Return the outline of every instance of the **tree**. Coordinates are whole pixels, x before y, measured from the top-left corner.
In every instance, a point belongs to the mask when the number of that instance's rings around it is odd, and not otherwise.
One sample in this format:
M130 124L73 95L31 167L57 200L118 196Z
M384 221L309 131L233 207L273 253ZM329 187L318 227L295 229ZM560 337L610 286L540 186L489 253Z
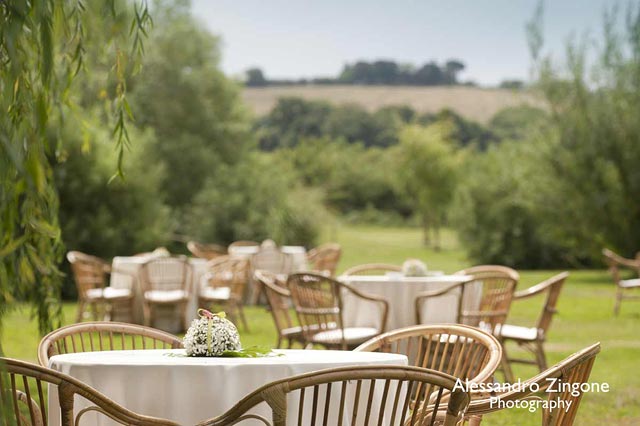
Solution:
M150 33L144 60L145 74L132 82L131 99L137 115L137 123L140 127L153 129L157 142L154 150L150 150L149 161L165 164L165 173L162 185L164 198L179 219L219 165L236 163L245 155L252 142L248 120L240 99L238 86L231 81L220 71L218 39L200 26L191 15L188 3L167 3L154 8L156 30Z
M412 203L415 211L420 217L424 235L424 242L429 246L432 242L437 250L440 246L439 231L444 222L445 216L453 198L458 178L458 170L459 160L450 140L450 129L446 123L436 123L426 127L412 125L405 127L399 134L400 143L398 147L399 155L397 172L400 186L406 193L408 198ZM433 240L430 233L434 235Z
M465 69L465 64L458 60L448 60L445 65L446 84L457 84L458 82L457 77L458 73L459 73Z
M131 59L142 52L142 38L151 22L145 3L134 3L133 13L127 13L129 6L115 0L94 1L88 9L80 2L6 0L0 3L0 88L0 107L3 112L0 117L0 210L2 231L0 235L0 326L4 314L16 296L31 301L37 315L40 332L44 333L52 328L60 312L59 296L61 279L58 264L63 250L58 219L59 203L53 180L52 165L56 160L59 145L64 141L48 133L51 124L62 120L71 111L74 102L72 82L84 65L85 36L94 29L86 25L97 9L104 20L114 22L109 44L102 46L112 58L114 86L108 93L113 99L114 132L118 151L118 164L121 171L125 146L128 142L127 123L130 114L126 96L127 90L126 77L131 65ZM122 46L126 36L119 23L131 16L130 34L131 50Z
M246 80L245 84L249 87L262 87L267 86L268 82L264 76L262 70L258 68L252 68L246 71Z

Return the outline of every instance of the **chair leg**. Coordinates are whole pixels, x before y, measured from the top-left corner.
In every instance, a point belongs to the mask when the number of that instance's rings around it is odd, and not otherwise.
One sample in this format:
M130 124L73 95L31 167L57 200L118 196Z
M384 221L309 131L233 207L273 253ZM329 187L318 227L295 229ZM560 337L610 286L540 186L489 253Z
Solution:
M620 306L622 298L622 293L619 287L618 288L616 292L616 299L614 307L614 315L616 316L619 314Z
M97 302L93 302L90 304L91 306L92 317L93 321L98 321L98 306Z
M85 301L81 300L79 300L78 304L78 308L76 318L76 323L77 323L81 322L83 317L85 306Z
M501 368L506 382L513 383L514 379L514 376L512 371L510 362L508 356L506 346L506 341L501 341L502 349Z
M543 342L539 341L535 342L535 347L536 361L538 365L540 372L544 371L548 368L547 363L546 356L544 351Z
M243 308L242 303L236 303L236 308L237 310L243 325L244 329L245 332L249 332L248 322L247 321Z

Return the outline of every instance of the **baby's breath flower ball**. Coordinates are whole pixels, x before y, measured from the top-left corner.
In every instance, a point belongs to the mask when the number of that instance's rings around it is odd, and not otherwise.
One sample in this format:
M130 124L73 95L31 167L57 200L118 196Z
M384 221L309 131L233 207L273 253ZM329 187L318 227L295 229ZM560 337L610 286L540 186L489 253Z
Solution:
M417 277L426 276L428 271L426 264L421 261L417 259L408 259L403 263L402 267L402 271L405 276L410 277Z
M184 347L188 356L219 356L226 351L237 351L241 349L240 337L237 329L233 323L225 318L214 314L211 318L205 316L198 319L193 320L183 340Z

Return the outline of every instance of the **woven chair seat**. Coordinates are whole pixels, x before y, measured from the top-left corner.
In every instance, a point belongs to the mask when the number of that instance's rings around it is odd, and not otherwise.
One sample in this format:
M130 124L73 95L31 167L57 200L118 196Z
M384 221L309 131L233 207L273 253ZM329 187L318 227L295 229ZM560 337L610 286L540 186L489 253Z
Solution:
M619 284L619 286L625 288L629 288L640 287L640 279L630 279L626 280L621 280Z
M344 338L347 345L352 345L362 343L380 334L379 329L367 327L346 327L344 330ZM333 330L324 331L313 335L312 341L323 344L336 344L342 341L342 329L335 329Z
M186 300L188 299L188 293L183 290L170 290L166 291L158 290L153 290L145 292L144 296L147 301L155 303L171 303Z
M107 287L103 289L99 288L86 290L86 297L91 300L103 300L126 299L132 297L132 293L130 289L122 288L117 288Z
M537 340L538 334L538 329L534 327L533 328L527 327L505 324L500 327L500 336L504 338L512 339L516 340L533 341Z
M207 287L202 289L200 293L200 298L207 300L216 300L225 301L230 299L231 295L231 287L219 287L215 288Z

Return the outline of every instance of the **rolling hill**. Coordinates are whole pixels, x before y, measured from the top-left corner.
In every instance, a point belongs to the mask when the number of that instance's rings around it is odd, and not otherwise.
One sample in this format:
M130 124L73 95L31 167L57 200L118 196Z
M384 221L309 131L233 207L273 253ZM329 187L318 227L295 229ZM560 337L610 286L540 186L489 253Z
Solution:
M243 99L256 116L262 116L269 112L280 97L299 97L310 100L324 100L335 104L356 103L371 111L390 105L409 105L420 113L437 112L444 108L449 108L469 119L485 123L498 111L507 107L525 104L541 107L545 104L529 92L515 91L504 89L490 89L466 86L365 86L343 85L302 85L300 86L273 86L261 88L244 88L242 94Z

